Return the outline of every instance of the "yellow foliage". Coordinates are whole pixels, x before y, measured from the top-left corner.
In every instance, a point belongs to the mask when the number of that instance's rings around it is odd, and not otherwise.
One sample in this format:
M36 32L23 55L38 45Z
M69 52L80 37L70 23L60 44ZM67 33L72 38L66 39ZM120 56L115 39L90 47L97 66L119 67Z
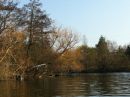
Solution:
M83 65L81 64L80 63L78 59L80 57L80 53L78 51L74 50L72 51L68 51L61 55L58 59L59 66L58 64L56 67L57 70L58 68L58 71L67 72L81 72L79 71L83 70Z

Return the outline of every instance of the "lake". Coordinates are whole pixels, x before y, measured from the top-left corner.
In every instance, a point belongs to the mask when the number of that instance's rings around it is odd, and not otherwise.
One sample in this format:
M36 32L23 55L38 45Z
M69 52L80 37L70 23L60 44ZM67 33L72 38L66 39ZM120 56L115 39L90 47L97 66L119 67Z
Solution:
M70 76L63 76L59 77L47 78L43 80L39 80L23 81L0 81L0 97L100 97L106 96L105 97L113 96L118 97L122 97L126 96L130 97L130 73L108 73L104 74L96 73L90 73L88 74L74 74Z

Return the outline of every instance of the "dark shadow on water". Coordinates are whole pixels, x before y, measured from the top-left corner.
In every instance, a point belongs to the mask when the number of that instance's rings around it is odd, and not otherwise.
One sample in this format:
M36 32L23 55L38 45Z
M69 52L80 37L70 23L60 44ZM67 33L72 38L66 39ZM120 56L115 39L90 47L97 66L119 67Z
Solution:
M39 80L21 81L0 81L0 97L74 97L78 96L82 97L87 96L94 96L96 97L108 95L107 96L113 95L116 96L123 96L125 95L129 97L130 93L130 74L128 73L114 73L100 74L94 73L92 74L81 74L74 76L64 76L51 78L47 78L43 80Z

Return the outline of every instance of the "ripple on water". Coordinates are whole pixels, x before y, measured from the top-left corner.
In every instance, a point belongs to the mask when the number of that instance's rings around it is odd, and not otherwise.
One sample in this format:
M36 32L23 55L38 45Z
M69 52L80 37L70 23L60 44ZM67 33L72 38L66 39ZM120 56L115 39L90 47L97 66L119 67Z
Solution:
M130 97L130 73L108 73L106 74L93 73L89 74L82 74L71 77L69 75L67 78L67 76L52 78L41 80L40 81L36 80L24 82L5 81L1 81L0 84L0 97L108 97L112 96L117 97Z

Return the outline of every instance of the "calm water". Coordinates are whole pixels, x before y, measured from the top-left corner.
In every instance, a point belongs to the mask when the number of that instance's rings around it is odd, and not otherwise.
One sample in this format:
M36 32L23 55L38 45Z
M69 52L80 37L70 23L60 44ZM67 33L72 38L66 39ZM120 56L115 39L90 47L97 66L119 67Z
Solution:
M14 81L0 81L0 97L92 97L99 97L103 96L108 97L112 95L118 97L123 97L125 96L130 97L130 73L114 73L102 74L98 74L94 73L96 74L83 74L65 77L48 78L43 80L24 81L20 82Z

